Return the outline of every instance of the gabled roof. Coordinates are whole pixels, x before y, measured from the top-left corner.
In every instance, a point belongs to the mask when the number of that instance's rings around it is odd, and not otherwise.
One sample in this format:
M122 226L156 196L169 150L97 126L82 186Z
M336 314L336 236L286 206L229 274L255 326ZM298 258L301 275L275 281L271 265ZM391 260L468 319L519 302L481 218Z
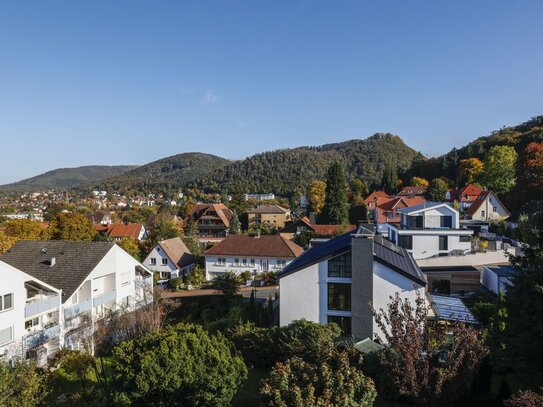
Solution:
M378 208L389 211L395 209L399 204L403 204L406 207L411 207L422 204L427 201L425 198L417 196L410 197L406 196L397 197L378 205Z
M391 198L388 194L383 191L375 191L373 192L363 201L367 204L371 202L378 201L382 199L389 199Z
M346 231L352 231L356 229L356 225L348 225L326 224L311 224L310 226L314 233L319 236L334 236Z
M478 186L474 184L469 184L459 191L460 198L461 198L465 195L472 196L479 196L482 191L482 189Z
M373 259L394 271L422 285L426 285L425 277L409 252L378 235L372 236L374 246ZM352 232L346 233L336 238L318 245L308 250L286 267L278 276L281 277L291 274L317 263L324 261L341 254L351 251L351 240L363 232L360 227L354 234Z
M247 213L252 214L285 214L289 212L288 210L278 205L272 204L264 204L266 205L261 205L254 209L247 212Z
M450 201L454 201L457 200L462 203L466 203L473 202L476 198L482 191L480 187L474 184L469 184L460 189L449 189Z
M179 268L183 268L195 262L195 258L194 257L184 243L179 237L160 241L157 244L164 252L172 262L178 266Z
M58 241L27 241L22 240L15 243L7 252L0 256L0 260L5 262L29 275L54 287L62 290L62 302L66 301L85 280L112 248L115 243L105 242L80 242ZM51 266L51 258L55 258L55 264Z
M265 235L258 237L239 235L230 235L219 243L206 251L204 255L241 256L267 257L282 258L295 258L303 253L303 248L293 242L278 235Z
M191 210L183 222L183 226L186 226L191 218L194 220L198 220L208 212L215 211L218 217L228 229L230 226L230 221L233 216L233 212L227 207L221 203L216 204L196 204Z
M439 202L424 202L424 203L410 207L400 208L398 210L399 212L407 214L413 214L418 212L422 212L430 209L434 209L446 206L448 208L454 211L456 210L447 203Z
M503 204L499 199L496 194L491 191L482 191L480 195L477 198L472 204L470 207L465 210L465 214L472 215L477 212L477 211L484 203L489 196L491 196L505 209L508 214L510 214L506 207Z
M129 238L131 237L138 240L142 230L143 226L142 224L134 223L126 223L128 224L120 223L115 223L117 224L112 224L108 226L108 230L107 235L112 238Z

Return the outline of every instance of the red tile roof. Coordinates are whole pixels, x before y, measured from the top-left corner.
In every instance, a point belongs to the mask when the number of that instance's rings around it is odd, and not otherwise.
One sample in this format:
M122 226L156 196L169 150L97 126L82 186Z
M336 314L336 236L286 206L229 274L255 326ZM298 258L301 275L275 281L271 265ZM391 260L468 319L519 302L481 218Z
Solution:
M230 227L230 221L233 216L233 212L227 207L224 204L221 203L217 204L196 204L192 209L188 215L183 221L184 228L188 223L189 219L191 218L196 221L209 212L213 212L213 211L217 214L217 218L220 219L227 229Z
M396 195L399 196L415 196L424 195L426 192L426 187L422 186L406 186Z
M399 217L399 213L397 213L397 209L401 208L410 207L425 203L426 199L422 197L418 196L409 197L407 196L403 196L401 197L393 198L377 206L377 223L386 223L391 221L391 220L388 216L389 213L393 213L394 217L392 221L396 222L400 220L395 218Z
M311 224L310 228L312 228L316 235L323 236L336 236L353 230L357 227L354 225L348 225L326 224Z
M143 227L143 224L134 223L130 223L126 224L122 223L114 224L109 225L108 230L108 237L115 238L129 238L131 237L138 240Z
M278 205L272 204L264 204L266 205L261 205L254 209L247 212L247 213L254 214L283 214L288 213L288 210Z
M501 202L497 196L491 191L482 191L480 195L477 198L471 205L470 207L465 210L465 213L469 215L473 215L483 204L491 193L493 195L491 196L495 199L505 208L505 206Z
M278 235L265 235L258 237L239 235L230 235L216 245L206 251L204 255L242 256L266 257L285 258L295 258L303 253L303 248L292 242Z

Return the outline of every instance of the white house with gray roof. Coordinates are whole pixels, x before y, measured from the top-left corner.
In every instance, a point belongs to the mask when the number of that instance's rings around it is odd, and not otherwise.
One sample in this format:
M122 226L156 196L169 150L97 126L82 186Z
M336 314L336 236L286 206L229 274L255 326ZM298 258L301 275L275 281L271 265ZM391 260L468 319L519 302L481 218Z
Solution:
M446 203L432 202L427 202L420 205L397 209L401 216L401 224L388 224L388 239L411 253L416 260L439 256L462 255L471 253L471 238L473 234L473 230L460 227L459 212L454 209Z
M0 319L0 331L12 329L12 347L17 346L25 357L36 356L35 352L40 352L43 356L43 346L46 346L45 358L50 357L60 348L80 349L81 343L81 326L92 326L110 310L123 309L131 311L152 302L152 273L117 245L107 242L24 241L18 241L15 245L0 257L0 281L2 281L0 292L4 298L8 294L8 304L12 304L16 318ZM20 341L31 334L35 337L33 341ZM5 347L0 346L0 353Z
M155 273L159 273L159 280L167 280L178 277L187 275L192 269L195 263L195 259L188 248L179 237L175 238L159 241L145 259L143 263L148 269Z
M296 320L304 319L325 324L333 322L341 326L344 336L351 336L358 340L368 338L374 339L378 329L373 319L369 303L372 302L376 309L385 308L390 301L389 297L399 293L402 299L408 299L414 304L418 294L423 295L426 284L425 277L408 251L365 229L359 228L355 233L350 232L308 250L291 263L279 274L280 284L280 325L284 326Z

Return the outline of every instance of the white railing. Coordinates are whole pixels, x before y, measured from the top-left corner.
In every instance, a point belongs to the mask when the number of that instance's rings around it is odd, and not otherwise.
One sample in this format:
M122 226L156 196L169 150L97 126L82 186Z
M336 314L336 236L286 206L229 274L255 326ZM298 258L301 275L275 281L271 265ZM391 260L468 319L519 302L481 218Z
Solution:
M45 329L44 329L31 334L25 338L25 344L27 348L33 348L40 345L44 344L50 340L56 338L60 336L60 326L58 323Z
M54 309L60 307L60 295L56 294L56 295L44 297L41 299L34 301L31 299L27 300L28 302L25 306L25 319Z
M64 310L64 315L65 319L69 319L77 316L83 313L90 311L92 308L92 299L88 299L86 300L76 304L69 307Z
M116 290L112 290L96 297L93 300L93 306L96 307L104 304L114 300L117 298L117 294Z

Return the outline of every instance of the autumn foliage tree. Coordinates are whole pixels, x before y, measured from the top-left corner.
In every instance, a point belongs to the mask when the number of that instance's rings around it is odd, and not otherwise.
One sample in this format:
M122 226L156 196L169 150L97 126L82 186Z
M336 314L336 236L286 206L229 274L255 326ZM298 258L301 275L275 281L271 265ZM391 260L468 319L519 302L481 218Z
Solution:
M478 331L464 323L457 323L450 327L453 334L449 337L449 326L434 320L428 320L428 307L420 294L413 305L408 299L402 300L397 293L388 305L387 310L372 310L376 322L381 332L381 337L387 345L380 353L380 362L388 379L393 383L399 395L419 405L432 406L450 405L465 389L479 364L488 352Z
M483 162L477 158L472 157L467 159L460 160L459 165L459 170L458 181L460 186L467 185L473 183L478 183L483 172L484 168Z
M427 187L429 186L429 182L427 179L415 176L411 178L410 184L414 186L418 186Z
M321 213L325 203L326 189L326 182L319 180L315 180L310 183L307 192L307 196L309 203L309 210L315 212L317 216Z
M529 188L535 190L543 190L543 142L532 142L527 145L523 152L520 175L522 179L525 188Z
M482 178L483 184L488 188L499 194L503 194L512 190L516 182L516 168L518 155L513 147L507 146L494 146L486 153L484 161L484 170Z
M92 222L88 218L81 214L77 213L61 213L52 220L49 227L49 231L50 235L53 240L82 241L92 241L96 235L96 231Z

